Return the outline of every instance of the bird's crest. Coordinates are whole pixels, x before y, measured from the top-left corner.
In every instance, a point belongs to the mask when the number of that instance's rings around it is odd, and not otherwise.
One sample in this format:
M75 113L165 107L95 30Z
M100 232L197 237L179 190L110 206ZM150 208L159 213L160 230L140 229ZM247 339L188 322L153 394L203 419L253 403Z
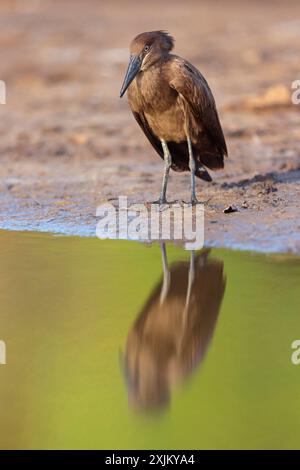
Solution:
M173 49L174 45L174 39L167 31L162 30L155 31L145 32L138 35L134 38L131 44L131 49L141 48L148 43L150 45L157 41L163 49L165 49L169 51Z
M157 32L161 36L167 47L167 48L169 51L173 49L174 47L175 40L174 39L167 31L161 30Z

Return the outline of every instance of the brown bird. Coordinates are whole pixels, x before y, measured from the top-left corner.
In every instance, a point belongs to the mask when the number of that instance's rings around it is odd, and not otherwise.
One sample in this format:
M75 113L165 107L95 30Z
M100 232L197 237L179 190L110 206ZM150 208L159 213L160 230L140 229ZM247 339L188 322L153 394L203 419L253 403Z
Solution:
M165 166L161 193L159 203L166 203L166 192L170 168L176 171L191 171L191 204L197 203L195 184L195 176L207 181L213 181L204 167L215 170L224 167L224 156L227 156L227 148L217 111L213 95L204 77L191 63L180 57L170 53L174 45L174 39L167 33L163 31L154 31L140 34L133 39L130 48L130 60L120 94L121 98L128 88L128 101L135 118L150 142L157 152L165 161Z
M204 250L198 254L191 252L190 261L177 262L168 267L166 249L164 244L162 248L163 278L151 294L130 331L128 335L125 354L122 362L128 388L130 404L137 410L144 410L163 409L168 405L172 391L176 386L185 381L202 362L207 352L214 333L226 285L222 261L214 258L209 258L209 250Z

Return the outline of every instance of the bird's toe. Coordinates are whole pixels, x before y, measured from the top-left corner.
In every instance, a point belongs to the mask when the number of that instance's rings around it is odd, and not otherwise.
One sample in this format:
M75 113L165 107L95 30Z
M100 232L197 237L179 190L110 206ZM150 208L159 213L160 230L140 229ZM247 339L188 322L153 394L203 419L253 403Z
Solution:
M155 201L151 201L150 203L152 204L165 205L171 206L170 205L180 202L175 200L173 201L169 201L166 199L161 199L161 198Z

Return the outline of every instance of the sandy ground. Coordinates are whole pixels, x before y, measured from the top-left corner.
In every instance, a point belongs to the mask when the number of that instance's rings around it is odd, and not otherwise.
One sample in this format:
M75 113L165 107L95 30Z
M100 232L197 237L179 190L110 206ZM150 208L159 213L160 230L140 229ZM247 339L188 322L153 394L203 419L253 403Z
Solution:
M255 1L251 2L235 1L163 1L120 1L105 2L93 0L25 1L2 0L0 6L0 24L1 79L5 81L7 88L7 105L0 105L0 156L0 228L41 230L81 235L95 235L97 205L120 195L128 195L130 203L157 200L161 184L162 162L152 149L132 118L126 100L119 100L119 91L128 60L128 45L133 36L144 30L166 29L177 39L175 52L191 60L205 75L215 95L229 150L229 156L224 171L212 173L214 183L198 182L198 198L206 201L206 244L269 251L300 251L300 136L299 117L300 107L291 103L291 83L300 77L299 47L300 35L300 2ZM169 199L187 199L189 194L189 174L173 174L169 186ZM223 208L234 204L239 211L224 215Z

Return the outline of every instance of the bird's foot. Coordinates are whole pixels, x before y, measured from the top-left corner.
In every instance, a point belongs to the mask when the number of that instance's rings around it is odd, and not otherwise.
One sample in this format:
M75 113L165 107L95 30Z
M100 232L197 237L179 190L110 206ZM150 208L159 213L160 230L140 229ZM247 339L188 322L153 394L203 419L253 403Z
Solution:
M190 201L185 202L184 200L184 203L190 206L194 206L199 204L206 205L207 205L209 200L205 201L199 201L196 196L192 196Z
M197 198L196 196L192 196L191 199L190 204L192 205L196 205L201 203Z
M155 201L151 201L150 204L167 205L169 206L178 202L179 201L173 200L175 201L169 201L165 198L159 198L159 199Z

